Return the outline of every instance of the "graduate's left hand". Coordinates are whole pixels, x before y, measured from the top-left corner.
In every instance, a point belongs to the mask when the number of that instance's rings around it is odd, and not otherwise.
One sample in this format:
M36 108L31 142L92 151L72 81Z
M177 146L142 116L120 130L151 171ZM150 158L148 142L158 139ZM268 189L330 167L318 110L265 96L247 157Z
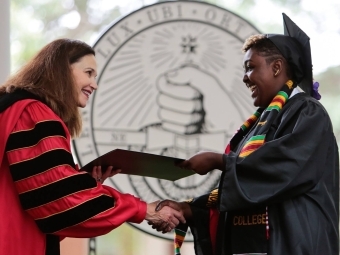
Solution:
M121 172L121 169L113 169L113 166L109 166L104 173L102 173L101 166L94 166L92 172L91 176L97 180L95 181L102 183L109 177L111 177Z
M211 171L216 169L223 170L223 154L219 153L202 151L196 154L190 158L178 164L179 167L192 170L198 174L203 175L204 175Z

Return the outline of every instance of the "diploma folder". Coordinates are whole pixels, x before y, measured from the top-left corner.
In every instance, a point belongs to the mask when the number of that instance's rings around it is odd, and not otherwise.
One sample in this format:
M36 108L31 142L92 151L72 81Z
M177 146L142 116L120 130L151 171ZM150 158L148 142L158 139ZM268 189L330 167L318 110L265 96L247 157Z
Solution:
M101 156L90 162L80 169L82 171L86 171L91 173L94 166L102 166L102 171L106 170L108 166L112 166L116 169L121 169L120 174L125 174L142 176L168 180L173 181L195 174L195 172L191 170L181 168L176 166L177 163L184 161L184 159L177 158L158 155L145 153L141 152L131 151L119 149L115 149Z

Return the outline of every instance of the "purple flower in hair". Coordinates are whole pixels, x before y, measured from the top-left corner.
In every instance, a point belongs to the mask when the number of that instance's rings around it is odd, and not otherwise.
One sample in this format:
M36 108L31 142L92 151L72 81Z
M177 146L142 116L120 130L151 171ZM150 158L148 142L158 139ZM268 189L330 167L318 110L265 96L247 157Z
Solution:
M318 82L314 82L313 84L313 88L312 95L315 99L320 100L321 98L321 96L318 91L319 85L319 83Z

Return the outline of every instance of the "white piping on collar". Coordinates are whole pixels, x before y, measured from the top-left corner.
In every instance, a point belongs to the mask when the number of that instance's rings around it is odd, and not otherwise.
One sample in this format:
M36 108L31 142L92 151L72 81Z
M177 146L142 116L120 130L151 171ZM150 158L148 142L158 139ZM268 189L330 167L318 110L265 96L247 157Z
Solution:
M305 92L303 90L298 87L297 87L295 88L294 88L289 98L291 98L297 94L300 93Z

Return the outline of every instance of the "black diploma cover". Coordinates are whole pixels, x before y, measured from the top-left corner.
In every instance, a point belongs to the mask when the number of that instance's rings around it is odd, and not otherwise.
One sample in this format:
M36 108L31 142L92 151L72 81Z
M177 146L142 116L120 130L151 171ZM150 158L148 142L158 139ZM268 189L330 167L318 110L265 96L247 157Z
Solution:
M151 177L173 181L195 174L195 172L191 170L181 168L176 166L177 163L184 161L184 159L177 158L158 155L145 153L141 152L131 151L119 149L115 149L101 156L90 162L80 169L80 171L84 171L91 172L94 166L101 166L104 172L108 166L112 166L116 169L121 169L120 174L126 174L143 176L147 177Z

